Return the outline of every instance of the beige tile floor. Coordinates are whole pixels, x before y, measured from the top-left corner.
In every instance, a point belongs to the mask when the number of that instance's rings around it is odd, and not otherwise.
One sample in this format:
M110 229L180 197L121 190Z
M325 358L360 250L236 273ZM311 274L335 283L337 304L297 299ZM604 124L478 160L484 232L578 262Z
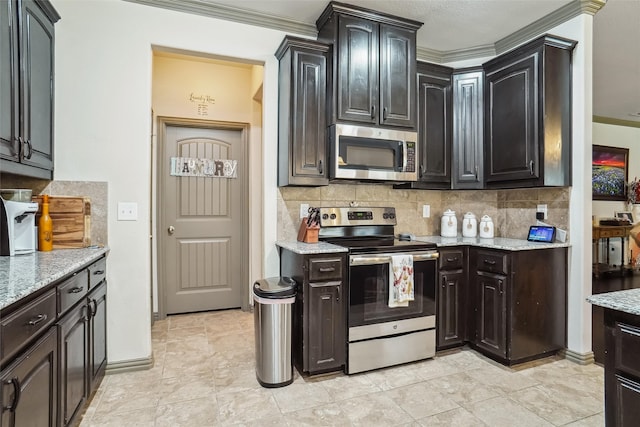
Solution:
M510 369L494 362L467 348L438 355L432 359L350 376L341 373L306 379L295 373L294 384L278 389L263 389L255 379L253 317L251 313L231 310L225 311L173 316L154 324L152 334L155 365L152 369L106 376L82 418L80 427L99 426L180 426L199 427L233 425L254 426L516 426L603 426L603 369L596 365L579 365L563 359L555 358Z

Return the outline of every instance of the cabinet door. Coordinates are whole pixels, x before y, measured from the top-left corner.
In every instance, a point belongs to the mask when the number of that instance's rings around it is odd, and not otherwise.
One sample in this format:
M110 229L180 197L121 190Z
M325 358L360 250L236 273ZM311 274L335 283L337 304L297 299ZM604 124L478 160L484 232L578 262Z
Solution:
M380 24L380 111L379 123L383 125L397 126L415 129L416 117L415 107L416 103L416 54L415 50L416 42L416 31L393 26Z
M485 106L486 124L485 149L485 171L487 184L500 182L537 179L540 173L539 156L539 147L538 86L540 53L536 52L507 64L500 63L496 65L497 71L486 69L486 102Z
M378 79L378 33L379 29L378 24L367 20L344 16L340 16L338 34L338 52L337 101L338 119L343 120L374 124L378 124L378 94L379 90Z
M53 170L53 83L54 61L54 26L34 0L22 0L21 5L21 42L20 47L23 75L21 81L22 117L22 137L26 142L26 146L23 151L22 158L23 163L49 170Z
M418 77L418 141L419 145L418 150L420 160L419 171L419 182L435 184L434 188L450 188L451 182L451 115L452 110L451 99L451 82L449 78L428 75L420 73Z
M335 369L345 364L345 324L343 290L341 282L327 282L323 283L309 283L308 335L309 351L308 355L309 359L308 369L310 373L325 371Z
M89 383L88 390L90 394L97 389L104 375L107 362L107 326L106 322L107 288L107 282L103 281L89 296L89 300L88 305L90 318L89 325Z
M640 417L640 383L630 378L615 374L615 384L614 397L611 397L616 400L613 417L615 422L611 425L626 427L636 426Z
M57 403L58 374L57 363L57 330L55 326L50 328L48 332L15 361L0 373L0 402L1 408L0 427L11 427L32 426L53 427L57 426L57 419L56 415Z
M477 327L476 345L480 348L503 358L506 358L506 297L505 293L506 283L506 277L498 275L488 275L479 271L476 275L475 287L477 294Z
M17 141L18 123L18 75L17 14L15 8L17 4L12 1L3 1L0 5L0 112L0 157L18 162L19 152L19 146Z
M453 140L452 187L457 189L468 188L483 188L483 138L483 127L484 110L483 83L484 75L482 71L472 71L453 75Z
M441 271L439 274L439 282L437 302L437 350L464 344L464 339L465 299L463 294L464 290L465 275L463 270L455 270L451 271Z
M65 426L69 425L82 408L88 395L87 391L88 377L88 361L87 357L88 351L88 328L87 305L83 303L73 309L59 321L60 347L60 396L61 400L60 411L60 425Z

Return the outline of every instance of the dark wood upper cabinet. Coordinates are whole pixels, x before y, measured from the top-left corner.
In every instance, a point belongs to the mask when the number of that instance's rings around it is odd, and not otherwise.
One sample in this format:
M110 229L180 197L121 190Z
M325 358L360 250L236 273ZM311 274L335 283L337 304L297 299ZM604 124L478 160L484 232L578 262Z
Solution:
M326 114L326 101L328 57L329 46L313 41L286 36L275 55L280 60L279 79L279 127L278 150L278 186L307 185L311 186L328 185L326 134L327 129Z
M418 62L417 73L418 99L417 103L418 125L418 181L399 185L395 188L434 189L451 189L452 151L452 91L451 78L453 70L447 67L424 62Z
M485 180L487 188L533 187L542 186L571 186L571 55L576 42L549 35L545 35L484 64L485 76Z
M454 71L452 79L453 83L453 133L452 189L482 189L484 185L484 169L483 165L484 159L483 147L484 109L484 72L480 69L463 69Z
M333 46L331 82L329 92L329 115L331 123L344 122L416 129L416 33L422 23L336 2L331 2L316 23L319 32L318 40Z
M54 89L53 85L54 65L54 23L61 19L48 1L20 0L3 1L0 10L0 105L3 112L0 118L0 164L4 172L39 178L51 179L53 174L53 135Z

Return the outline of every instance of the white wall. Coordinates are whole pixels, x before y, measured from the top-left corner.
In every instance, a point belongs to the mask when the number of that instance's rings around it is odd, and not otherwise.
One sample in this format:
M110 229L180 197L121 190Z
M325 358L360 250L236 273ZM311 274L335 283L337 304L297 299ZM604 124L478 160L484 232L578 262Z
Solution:
M632 180L636 177L640 178L640 128L629 127L598 123L593 123L593 145L599 145L617 147L629 149L628 172L628 179ZM629 206L624 201L593 201L593 210L592 214L598 217L612 217L616 211L625 211L629 210Z
M80 1L51 0L62 18L56 25L56 61L55 74L56 100L55 137L56 141L55 180L107 181L109 185L109 243L111 250L108 259L109 300L108 307L108 359L110 364L149 358L151 354L150 324L151 320L150 216L151 212L151 122L152 46L160 46L233 58L244 58L264 64L263 128L264 164L269 165L262 178L264 205L262 215L265 232L263 236L265 275L276 275L278 271L277 255L275 251L275 226L271 231L267 225L276 223L276 182L275 161L277 142L277 61L273 55L284 36L282 32L180 13L116 0ZM134 222L120 222L116 220L117 201L137 202L139 219Z

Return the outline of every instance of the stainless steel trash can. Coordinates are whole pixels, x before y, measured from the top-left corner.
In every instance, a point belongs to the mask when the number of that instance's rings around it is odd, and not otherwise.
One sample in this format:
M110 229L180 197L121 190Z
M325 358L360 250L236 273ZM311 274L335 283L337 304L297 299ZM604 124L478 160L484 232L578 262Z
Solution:
M254 307L256 377L259 383L264 387L272 388L285 386L292 383L293 379L291 340L292 306L295 301L296 289L296 282L288 277L274 277L257 280L253 286Z

